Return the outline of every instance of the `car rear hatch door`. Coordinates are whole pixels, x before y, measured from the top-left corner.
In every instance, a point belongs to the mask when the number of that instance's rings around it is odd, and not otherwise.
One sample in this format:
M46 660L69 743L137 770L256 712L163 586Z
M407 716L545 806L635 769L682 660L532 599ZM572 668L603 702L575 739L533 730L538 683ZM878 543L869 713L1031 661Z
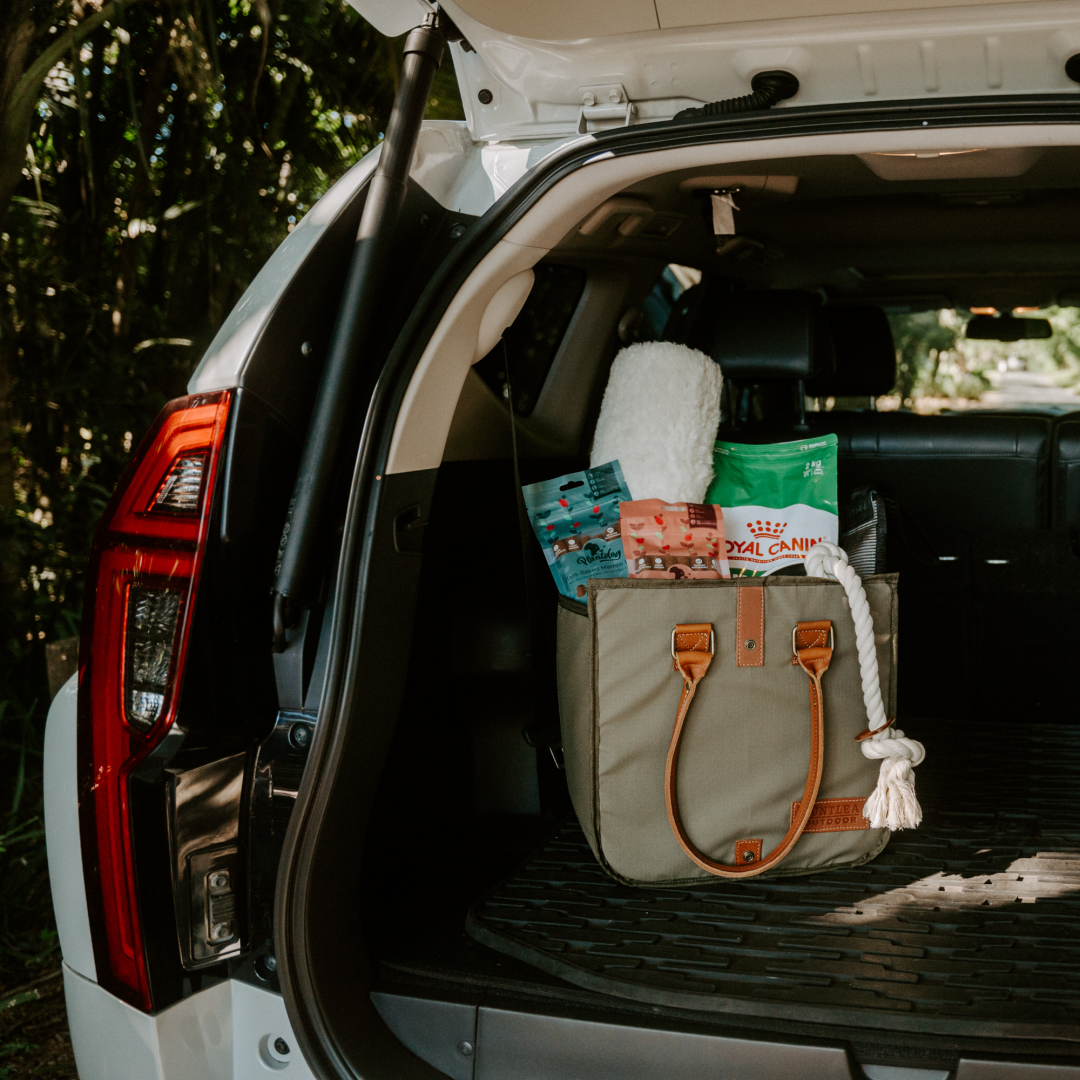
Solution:
M451 48L469 127L476 140L509 141L563 139L588 132L669 119L682 109L749 94L752 76L765 70L786 70L799 78L799 92L779 108L828 104L1080 92L1066 68L1080 79L1080 7L1060 0L999 3L988 0L770 0L748 5L730 0L533 0L528 4L491 0L447 0L439 5L463 35ZM349 0L382 33L397 35L419 22L429 7L426 0Z

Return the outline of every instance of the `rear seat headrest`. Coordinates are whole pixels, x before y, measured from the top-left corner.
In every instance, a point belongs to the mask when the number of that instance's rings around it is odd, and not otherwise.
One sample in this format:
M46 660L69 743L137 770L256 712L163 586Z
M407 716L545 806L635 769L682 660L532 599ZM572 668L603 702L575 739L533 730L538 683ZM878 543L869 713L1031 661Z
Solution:
M718 301L711 354L720 365L725 378L753 381L765 379L807 379L832 372L834 361L830 330L815 297L799 291L759 290L724 295Z
M890 393L896 384L896 351L888 318L882 308L869 306L824 308L824 315L830 326L835 352L835 371L833 375L821 375L806 387L807 393L817 397L849 397L878 396Z

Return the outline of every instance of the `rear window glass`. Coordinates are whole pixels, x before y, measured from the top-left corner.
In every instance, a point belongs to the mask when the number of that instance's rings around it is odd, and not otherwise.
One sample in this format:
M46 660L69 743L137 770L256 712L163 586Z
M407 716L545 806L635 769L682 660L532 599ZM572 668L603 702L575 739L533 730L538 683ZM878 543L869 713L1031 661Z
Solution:
M578 267L542 263L534 268L535 283L519 315L493 350L475 365L475 370L489 387L503 398L507 396L507 361L509 365L515 414L526 416L534 409L559 347L584 291L586 272Z
M998 312L994 308L959 309L889 314L898 358L897 385L891 394L877 400L878 409L904 409L926 413L995 409L1044 413L1062 413L1080 410L1080 310L1068 306ZM1018 340L999 340L972 336L975 316L981 317L983 333L1000 319L1030 319L1039 325L1041 336Z

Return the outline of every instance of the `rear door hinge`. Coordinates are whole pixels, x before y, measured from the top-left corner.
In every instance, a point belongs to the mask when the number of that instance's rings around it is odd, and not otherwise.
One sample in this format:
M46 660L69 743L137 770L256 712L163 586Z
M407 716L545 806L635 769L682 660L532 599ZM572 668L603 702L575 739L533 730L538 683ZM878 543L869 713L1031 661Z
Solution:
M629 127L636 113L636 107L629 98L622 84L606 84L596 86L580 87L582 104L578 125L578 134L588 133L590 123L596 124L605 121L622 121L621 126Z

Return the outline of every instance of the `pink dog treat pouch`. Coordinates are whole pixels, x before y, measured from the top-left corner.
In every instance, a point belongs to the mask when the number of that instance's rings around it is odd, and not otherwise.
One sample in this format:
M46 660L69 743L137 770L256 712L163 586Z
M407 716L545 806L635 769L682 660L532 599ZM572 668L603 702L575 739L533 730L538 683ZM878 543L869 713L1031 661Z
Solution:
M629 576L633 578L696 579L716 579L730 576L725 550L724 521L720 505L687 503L666 503L661 499L624 502L620 505L622 540Z

